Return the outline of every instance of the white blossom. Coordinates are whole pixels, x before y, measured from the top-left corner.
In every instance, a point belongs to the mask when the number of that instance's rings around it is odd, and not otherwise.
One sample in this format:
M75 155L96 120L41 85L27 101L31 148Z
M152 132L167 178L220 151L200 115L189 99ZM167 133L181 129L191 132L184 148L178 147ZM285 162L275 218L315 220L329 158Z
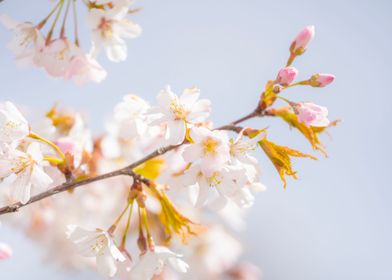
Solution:
M29 126L26 120L16 107L10 102L6 102L0 105L0 142L11 143L22 139L26 137L29 133Z
M140 137L144 135L147 131L148 127L145 114L150 107L146 101L139 97L132 94L130 94L123 97L123 101L116 106L114 110L114 119L118 122L120 127L119 136L125 139L128 139L136 137Z
M117 247L108 232L98 229L92 231L86 230L74 225L68 225L67 237L77 245L79 250L78 250L80 254L86 257L95 257L96 261L97 270L103 275L109 277L113 277L117 271L117 267L116 262L118 261L122 262L126 260L124 256Z
M165 264L169 263L176 271L184 273L188 270L189 265L180 259L181 255L176 254L167 248L162 246L155 246L154 251L148 251L142 255L140 257L138 261L131 270L129 274L129 280L150 280L156 275L160 274L164 268Z
M23 66L27 66L32 65L37 52L41 48L45 45L45 40L39 31L33 23L27 22L20 23L13 20L5 15L0 15L0 21L3 25L14 33L13 39L9 42L8 47L14 54L17 64Z
M128 8L120 5L109 10L92 9L88 12L87 19L89 25L92 30L92 40L95 46L99 49L104 46L107 56L111 61L116 62L124 61L127 56L127 45L123 38L133 38L138 37L141 33L141 27L125 17L128 13Z
M153 108L150 111L151 114L156 114L158 115L157 119L152 124L166 124L166 129L165 138L169 144L173 145L182 143L185 138L187 125L190 126L205 121L209 115L211 110L210 105L210 101L206 99L199 100L200 90L196 88L189 88L185 89L180 97L172 92L170 86L168 86L157 95L158 107Z
M31 188L33 187L43 189L48 187L53 181L45 172L43 169L44 160L41 151L40 146L37 142L33 142L28 147L26 152L14 149L11 148L0 156L0 179L7 179L6 183L12 186L13 190L13 197L20 202L25 203L29 201L31 194Z
M206 128L202 127L193 127L190 131L190 136L193 142L184 149L183 156L185 161L192 163L199 162L202 173L207 177L211 177L215 171L218 171L229 161L230 157L229 141L228 137L226 133L222 131L212 131Z

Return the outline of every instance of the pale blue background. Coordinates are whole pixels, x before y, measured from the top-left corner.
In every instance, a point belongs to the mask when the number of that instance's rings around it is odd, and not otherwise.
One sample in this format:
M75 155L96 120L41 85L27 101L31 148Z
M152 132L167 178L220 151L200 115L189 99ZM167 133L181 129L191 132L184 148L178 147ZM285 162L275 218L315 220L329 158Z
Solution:
M331 118L342 118L344 123L331 130L334 141L324 138L331 158L314 163L307 160L296 161L296 168L300 171L301 181L289 181L288 189L284 191L275 170L265 158L261 156L264 182L269 186L268 192L258 195L257 202L248 219L249 227L244 236L247 241L247 257L259 265L265 273L265 279L292 280L369 279L392 280L392 248L391 233L392 192L389 178L391 170L391 103L392 21L391 16L392 6L390 1L311 1L303 0L268 1L146 0L137 2L144 10L134 19L145 28L142 37L129 43L129 59L123 64L110 64L103 56L101 60L110 73L108 79L100 85L91 84L83 87L47 78L40 70L18 70L5 44L11 36L4 29L0 29L0 64L1 98L45 110L56 101L89 112L94 130L101 131L100 122L122 95L130 92L137 93L151 101L163 86L169 82L177 92L187 86L198 85L202 90L203 95L211 99L214 106L213 118L219 125L252 109L266 80L272 78L287 58L289 45L294 35L305 25L315 24L317 34L307 53L295 63L304 79L317 71L334 73L338 78L333 85L322 90L294 89L286 94L295 100L310 100L329 107ZM1 232L0 239L9 242L16 251L12 260L0 264L1 279L22 279L26 277L38 279L93 279L93 274L65 275L57 269L48 267L36 247L16 232L7 229ZM47 12L47 1L5 0L0 6L0 11L19 19L37 20ZM269 124L271 128L270 136L277 141L309 152L309 146L299 135L277 120L257 120L253 124L261 126Z

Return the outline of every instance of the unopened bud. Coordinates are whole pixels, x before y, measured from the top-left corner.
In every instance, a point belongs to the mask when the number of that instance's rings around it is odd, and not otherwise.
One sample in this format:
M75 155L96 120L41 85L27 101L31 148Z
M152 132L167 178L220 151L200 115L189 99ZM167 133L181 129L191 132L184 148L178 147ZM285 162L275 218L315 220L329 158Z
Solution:
M313 38L315 33L315 29L314 26L306 26L296 37L292 43L290 47L290 52L296 54L296 55L300 55L306 50L307 46L309 43Z
M0 243L0 260L4 260L10 258L12 255L12 250L8 245L4 243Z
M331 74L324 74L320 73L314 75L310 78L309 83L312 87L324 87L333 82L335 78L335 76Z
M68 154L74 155L76 151L76 144L74 140L72 138L68 137L63 137L59 138L55 141L54 142L58 147L61 151L61 152L65 154L70 153Z
M298 71L296 68L292 67L284 67L286 68L282 68L279 72L276 80L278 84L282 85L283 86L287 86L291 84L297 76L298 75Z
M137 244L140 251L142 255L144 253L147 251L147 241L142 231L140 231L139 234L139 236L137 240Z

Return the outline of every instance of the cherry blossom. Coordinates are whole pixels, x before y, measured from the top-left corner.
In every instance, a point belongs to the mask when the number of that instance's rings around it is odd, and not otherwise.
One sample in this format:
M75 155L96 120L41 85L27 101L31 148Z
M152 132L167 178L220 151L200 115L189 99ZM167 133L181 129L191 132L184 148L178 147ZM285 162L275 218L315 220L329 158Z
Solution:
M330 122L327 118L328 113L328 109L325 107L317 105L313 103L307 102L303 103L300 103L295 106L294 109L297 115L300 122L304 123L309 126L320 127L324 127L328 126Z
M116 106L114 110L114 118L119 124L121 128L121 137L127 139L135 137L139 137L143 135L147 132L148 126L146 120L147 120L145 115L150 107L146 101L139 97L135 95L130 94L123 97L123 101Z
M129 280L135 280L144 279L148 280L161 273L166 263L170 264L172 268L179 272L183 273L187 272L189 265L180 259L181 255L176 254L167 248L162 246L155 246L154 251L147 251L145 254L141 255L138 261L131 270L129 274Z
M137 38L141 33L141 27L124 17L128 14L128 8L119 6L109 10L93 9L90 10L87 17L88 23L92 31L92 41L98 49L102 47L105 48L107 57L114 62L120 62L125 60L127 56L127 47L123 38Z
M117 270L116 261L122 262L126 260L124 256L117 247L108 232L99 229L91 231L82 228L74 225L68 225L67 237L77 245L79 250L80 254L87 257L95 257L96 261L97 270L103 275L109 277L113 277Z
M212 131L206 128L202 127L193 127L190 131L190 136L194 143L187 146L182 154L186 162L195 162L199 161L201 170L208 178L216 171L222 168L225 163L230 159L229 139L226 133L222 131Z
M205 121L209 115L211 110L210 107L210 101L206 99L199 100L200 92L198 88L189 88L185 89L180 97L173 93L169 85L157 95L158 107L155 107L150 110L150 114L158 114L158 118L151 124L160 124L164 123L166 126L166 132L165 137L169 144L174 145L182 143L185 138L187 126L191 126L197 123Z
M10 246L4 243L0 242L0 260L4 260L10 258L12 255L12 250Z
M7 101L0 105L0 142L11 143L20 140L26 137L29 133L29 126L26 120L13 103Z
M4 179L7 178L6 183L11 185L13 188L13 197L22 203L27 203L30 199L32 187L43 189L47 188L53 181L45 172L43 168L44 161L40 146L37 142L32 142L27 148L26 152L24 152L17 150L11 148L2 155L0 155L0 164L2 167L0 171L0 179Z
M286 176L296 177L296 172L292 167L291 157L315 157L271 141L262 122L255 122L254 127L249 127L249 120L263 117L278 118L301 132L314 147L321 144L317 136L329 126L327 108L308 102L294 102L282 96L287 87L302 85L325 87L336 78L331 74L316 74L306 81L294 82L299 71L290 66L297 56L303 54L314 35L314 26L307 26L293 41L287 63L278 73L277 77L268 80L261 95L256 95L253 110L214 129L213 123L209 120L211 105L209 100L200 98L200 90L195 87L185 89L179 97L168 86L158 93L157 106L151 107L144 99L133 94L125 95L105 123L105 132L94 137L81 114L73 111L59 111L55 106L35 125L28 122L11 102L0 103L0 215L16 211L29 204L29 211L12 217L12 224L22 229L34 240L47 249L49 257L60 261L68 267L78 268L94 266L103 276L124 279L227 279L244 277L251 279L259 277L259 271L252 266L239 264L242 246L230 232L244 229L246 210L255 203L255 193L267 189L261 182L261 165L253 151L264 152L274 165L286 188ZM126 38L134 38L140 34L142 28L127 19L131 0L92 0L86 2L88 22L92 32L92 45L88 53L83 52L75 25L74 37L65 31L68 13L73 10L74 1L58 1L51 12L39 24L15 23L3 16L0 20L15 33L12 46L17 59L44 69L51 77L60 78L82 84L88 81L101 82L108 75L96 59L99 51L104 48L109 59L116 62L125 60L127 55ZM9 258L11 250L0 242L0 259ZM49 19L53 20L45 38L40 34ZM64 15L63 25L57 38L57 19ZM275 101L281 99L292 107L275 107ZM69 222L90 226L96 230L86 230ZM184 252L184 258L175 252ZM188 193L191 200L184 199ZM154 245L163 243L168 247ZM110 226L106 232L103 226Z
M106 70L99 64L95 58L93 58L91 54L80 53L75 55L71 57L67 66L65 70L65 76L64 74L65 79L70 79L74 80L78 84L83 84L89 81L93 81L98 83L103 81L106 78L107 74Z
M17 63L22 66L26 66L33 65L34 58L37 52L44 44L45 39L33 23L27 22L19 23L14 21L6 15L0 15L0 21L3 25L14 33L13 39L9 42L8 47L14 53Z
M0 261L5 260L11 257L13 252L11 248L8 244L1 242L0 243ZM0 225L1 227L1 222Z

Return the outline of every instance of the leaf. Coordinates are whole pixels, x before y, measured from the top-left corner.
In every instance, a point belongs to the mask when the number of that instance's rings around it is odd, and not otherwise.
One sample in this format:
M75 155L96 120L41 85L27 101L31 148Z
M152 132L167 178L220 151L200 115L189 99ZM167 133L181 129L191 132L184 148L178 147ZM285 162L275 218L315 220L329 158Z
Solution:
M264 138L258 142L261 147L272 162L277 170L281 179L284 184L285 189L287 184L285 176L290 176L297 180L296 172L292 168L291 157L296 157L309 158L314 160L318 159L312 156L290 148L284 146L280 146Z
M134 169L134 172L150 180L156 180L159 176L162 170L164 164L164 160L160 158L154 158L147 161Z
M167 237L165 242L169 242L174 234L180 236L183 243L186 243L189 237L200 233L205 229L202 225L195 223L180 213L169 198L163 191L156 188L150 188L152 192L159 201L161 205L162 210L159 216L160 220L165 232Z
M284 107L286 108L274 109L272 113L276 116L280 117L292 127L296 128L300 133L304 135L312 146L313 150L318 150L326 156L328 155L324 146L319 139L318 134L324 132L328 126L325 127L317 127L307 126L306 124L299 122L296 114L291 111L289 107ZM331 122L329 126L336 125L337 121Z

